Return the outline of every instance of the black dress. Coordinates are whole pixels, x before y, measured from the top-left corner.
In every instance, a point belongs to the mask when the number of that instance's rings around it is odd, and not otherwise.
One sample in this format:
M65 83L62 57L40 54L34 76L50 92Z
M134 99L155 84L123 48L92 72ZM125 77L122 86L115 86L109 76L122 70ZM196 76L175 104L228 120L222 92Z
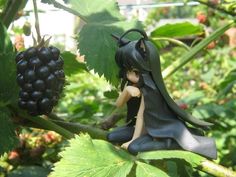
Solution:
M144 81L145 81L143 85L140 89L144 98L144 103L145 107L144 112L144 124L147 134L135 140L130 144L129 149L131 153L135 153L143 151L147 151L161 149L172 149L181 148L188 151L194 152L201 155L214 159L216 159L217 154L214 140L211 138L197 135L193 133L187 126L170 108L163 97L153 81L152 80L150 74L143 74Z

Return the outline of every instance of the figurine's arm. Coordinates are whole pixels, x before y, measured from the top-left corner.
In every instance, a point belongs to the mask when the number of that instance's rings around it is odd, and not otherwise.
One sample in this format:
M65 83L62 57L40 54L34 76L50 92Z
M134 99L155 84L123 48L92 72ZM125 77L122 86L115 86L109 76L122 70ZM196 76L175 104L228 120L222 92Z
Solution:
M136 87L132 86L129 86L125 87L123 91L120 95L116 101L116 106L119 107L123 106L131 97L139 97L140 95L140 90Z
M145 107L144 104L144 99L142 95L139 111L138 112L135 126L135 130L131 141L132 141L141 136L144 130L144 122L143 118L144 108Z
M135 130L133 136L131 140L121 145L121 147L125 148L126 149L127 149L130 143L134 140L141 136L144 132L145 131L144 124L143 115L145 106L144 103L144 99L142 95L140 106L139 109L137 116L135 127Z

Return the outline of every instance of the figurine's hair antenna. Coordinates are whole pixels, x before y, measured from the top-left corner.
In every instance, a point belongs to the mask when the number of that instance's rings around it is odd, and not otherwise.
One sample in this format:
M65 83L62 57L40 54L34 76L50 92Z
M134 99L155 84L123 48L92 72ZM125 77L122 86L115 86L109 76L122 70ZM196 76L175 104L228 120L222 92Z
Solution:
M131 29L127 31L118 39L121 40L122 40L123 37L129 33L134 31L140 33L144 38L144 40L148 40L148 37L145 31L138 29Z
M114 34L111 34L112 37L118 41L120 37Z
M112 34L111 35L112 37L118 41L118 46L121 47L125 45L130 42L129 40L125 39L120 40L120 37L118 35Z

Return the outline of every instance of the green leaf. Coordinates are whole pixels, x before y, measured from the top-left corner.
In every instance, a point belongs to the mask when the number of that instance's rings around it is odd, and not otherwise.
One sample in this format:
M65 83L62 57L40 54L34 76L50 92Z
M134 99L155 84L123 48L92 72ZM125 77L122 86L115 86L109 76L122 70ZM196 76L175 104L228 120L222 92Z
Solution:
M130 171L133 165L133 161L132 156L123 150L116 148L111 144L105 141L101 140L93 140L87 135L82 135L74 137L76 138L70 140L70 146L68 147L62 152L60 154L62 158L59 162L55 164L54 171L50 175L50 177L93 177L91 176L102 177L108 176L117 177L123 177L127 175Z
M186 64L191 61L196 54L202 50L211 42L215 40L219 37L235 23L233 22L231 22L221 27L211 34L211 35L204 39L196 45L189 51L183 55L184 56L174 62L169 66L162 72L163 78L167 78L168 77L181 68Z
M155 167L145 163L139 162L137 162L136 173L136 177L169 177L169 175L163 171L158 168Z
M180 177L178 174L178 170L176 162L171 159L172 160L166 160L166 166L167 172L170 177Z
M211 117L215 115L214 108L214 104L207 104L199 106L198 106L193 110L192 115L201 119L206 119Z
M82 29L79 34L78 41L78 48L80 49L80 53L85 56L86 63L89 69L94 69L100 76L104 75L106 79L115 85L119 84L117 76L118 69L115 62L115 51L117 47L117 42L110 35L113 34L122 35L124 31L125 31L131 28L141 28L141 25L135 20L127 22L120 14L116 0L106 0L108 1L98 0L94 1L90 0L70 0L73 9L81 15L83 19L86 23Z
M16 65L14 60L15 56L15 54L13 53L1 53L0 51L0 107L2 107L12 103L16 102L18 95L18 87L16 81Z
M184 176L185 177L192 177L193 175L192 176L193 169L187 162L182 159L175 159L173 160L176 164L177 170L177 172L180 177Z
M49 169L44 168L39 166L21 166L16 169L12 171L8 174L8 177L47 177L47 176L49 173L50 172Z
M2 107L6 105L16 101L18 89L16 82L16 65L14 60L15 56L15 55L12 44L8 35L6 29L0 21L0 32L1 36L0 45L0 107Z
M82 71L87 71L86 65L85 64L78 61L77 61L76 57L77 57L76 55L68 51L64 51L66 52L61 53L61 55L64 61L64 68L65 74L69 76L73 74L75 74Z
M108 91L104 92L104 96L107 98L114 99L114 98L118 98L119 94L117 91L118 90L110 90L112 91Z
M206 119L216 115L220 117L226 117L227 115L227 109L222 106L218 105L214 103L209 103L204 105L198 106L194 109L192 114L194 114L192 115L200 118L205 119Z
M202 79L206 82L210 83L214 76L216 71L214 68L211 68L211 70L210 68L208 72L201 75L201 79Z
M117 3L113 0L105 0L107 1L101 0L95 0L97 1L89 0L69 0L69 2L72 6L72 9L76 10L83 18L87 22L96 22L94 23L101 21L116 21L123 18L119 12L119 9Z
M171 159L182 159L189 163L194 167L195 167L201 163L205 158L199 155L195 154L191 152L186 151L174 150L162 150L158 151L154 151L139 153L137 157L138 157L138 159L150 160L154 160Z
M4 153L9 151L13 149L18 142L18 140L15 133L15 129L13 123L12 124L11 119L9 111L7 109L1 108L0 111L0 123L1 121L0 128L0 156Z
M0 0L0 10L4 8L5 4L7 3L6 0Z
M13 46L11 42L10 38L7 33L7 31L5 27L0 20L0 33L1 37L0 44L0 53L8 53L13 51Z
M193 105L197 103L198 103L199 100L205 97L205 95L203 91L196 91L192 93L191 94L184 98L183 97L184 102L188 104Z
M203 33L204 31L203 27L199 25L193 25L192 23L188 22L182 22L184 23L168 24L164 25L158 28L151 32L151 37L179 37L193 35L199 35Z
M233 87L236 83L236 69L234 69L230 71L223 79L220 83L218 87L219 89L218 97L221 97L226 95L231 91Z

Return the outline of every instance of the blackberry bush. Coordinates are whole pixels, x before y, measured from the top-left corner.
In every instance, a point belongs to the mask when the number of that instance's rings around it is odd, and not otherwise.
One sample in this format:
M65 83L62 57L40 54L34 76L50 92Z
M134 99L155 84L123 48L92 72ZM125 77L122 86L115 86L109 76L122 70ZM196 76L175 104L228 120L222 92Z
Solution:
M53 106L57 104L59 97L63 89L65 81L65 75L63 69L63 60L60 56L60 51L56 47L50 46L52 47L40 47L42 48L32 47L17 54L16 59L15 57L17 68L17 82L20 87L19 98L18 103L20 108L27 110L29 114L33 115L37 115L48 114L52 111Z

